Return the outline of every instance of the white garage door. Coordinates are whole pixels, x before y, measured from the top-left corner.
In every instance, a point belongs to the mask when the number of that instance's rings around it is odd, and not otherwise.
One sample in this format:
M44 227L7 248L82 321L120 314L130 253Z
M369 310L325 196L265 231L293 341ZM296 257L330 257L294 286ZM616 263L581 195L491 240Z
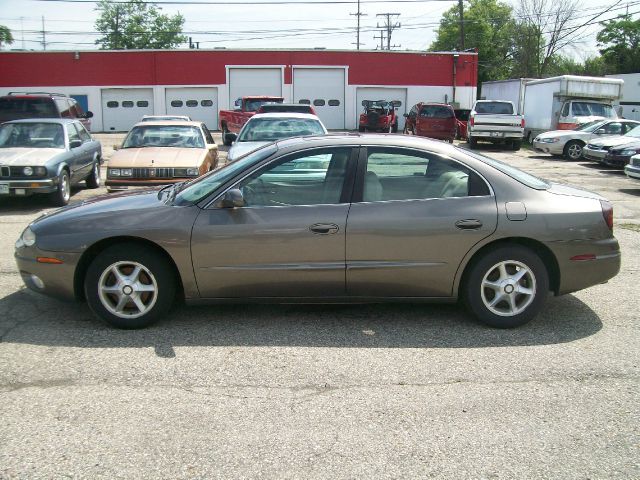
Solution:
M236 99L245 96L263 95L270 96L282 96L282 69L278 68L229 68L229 104L232 109Z
M165 92L166 112L169 115L188 115L192 120L204 122L210 130L217 130L218 108L217 102L218 96L217 88L203 87L186 87L184 88L167 88Z
M345 94L345 69L339 68L295 68L293 72L293 94L295 103L309 103L314 106L317 114L328 129L345 129L345 108L344 104Z
M358 117L364 111L362 105L362 100L375 100L398 101L402 102L401 106L397 109L398 121L398 127L399 131L403 131L405 120L403 114L407 112L412 106L406 106L407 89L401 88L371 87L358 87L356 90L356 110L358 113Z
M143 115L151 115L154 113L153 100L153 89L141 88L124 89L102 89L102 98L103 126L104 131L127 131L136 123L140 121Z

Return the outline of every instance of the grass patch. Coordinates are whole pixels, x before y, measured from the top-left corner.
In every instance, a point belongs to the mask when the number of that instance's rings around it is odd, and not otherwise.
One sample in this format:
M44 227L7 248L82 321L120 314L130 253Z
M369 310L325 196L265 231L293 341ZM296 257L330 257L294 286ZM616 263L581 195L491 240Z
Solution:
M621 228L637 232L640 232L640 224L630 223L624 223L616 225Z

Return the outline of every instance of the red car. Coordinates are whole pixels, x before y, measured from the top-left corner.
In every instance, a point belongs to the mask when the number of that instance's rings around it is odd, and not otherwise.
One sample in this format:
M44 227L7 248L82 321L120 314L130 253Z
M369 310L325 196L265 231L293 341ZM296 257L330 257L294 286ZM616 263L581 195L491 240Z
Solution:
M398 120L396 110L401 105L401 101L393 101L389 102L385 100L378 100L374 101L368 100L363 100L362 105L364 108L364 113L360 114L359 121L359 132L369 131L395 133L398 129Z
M406 116L404 133L444 140L452 143L456 136L457 126L457 122L454 110L451 105L438 103L417 103Z

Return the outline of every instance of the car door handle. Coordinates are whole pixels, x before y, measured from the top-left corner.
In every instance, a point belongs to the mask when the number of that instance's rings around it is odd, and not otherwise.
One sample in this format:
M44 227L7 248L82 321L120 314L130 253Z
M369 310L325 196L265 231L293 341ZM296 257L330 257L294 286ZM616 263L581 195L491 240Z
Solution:
M482 222L476 219L466 219L462 220L458 220L456 223L455 221L455 225L458 229L467 230L478 229L482 226Z
M338 225L334 224L323 224L319 223L310 226L309 228L312 233L317 234L333 234L337 233L339 229Z

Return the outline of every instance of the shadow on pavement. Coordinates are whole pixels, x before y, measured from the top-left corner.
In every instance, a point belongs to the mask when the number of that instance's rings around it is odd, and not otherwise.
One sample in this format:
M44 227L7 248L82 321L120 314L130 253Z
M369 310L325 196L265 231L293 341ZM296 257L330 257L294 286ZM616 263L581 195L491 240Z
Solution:
M629 194L631 195L640 196L640 187L639 188L632 189L634 188L625 188L617 189L622 193ZM640 181L639 184L640 185Z
M346 305L219 305L175 308L163 321L145 330L123 331L111 328L96 319L85 304L64 303L44 297L23 289L0 300L0 340L4 342L38 345L89 348L119 348L154 347L158 356L175 357L173 347L188 346L270 346L360 348L472 348L541 345L571 342L597 333L603 327L600 318L582 301L571 295L549 298L545 308L537 318L529 324L514 330L497 330L475 323L464 309L457 305L417 304Z

